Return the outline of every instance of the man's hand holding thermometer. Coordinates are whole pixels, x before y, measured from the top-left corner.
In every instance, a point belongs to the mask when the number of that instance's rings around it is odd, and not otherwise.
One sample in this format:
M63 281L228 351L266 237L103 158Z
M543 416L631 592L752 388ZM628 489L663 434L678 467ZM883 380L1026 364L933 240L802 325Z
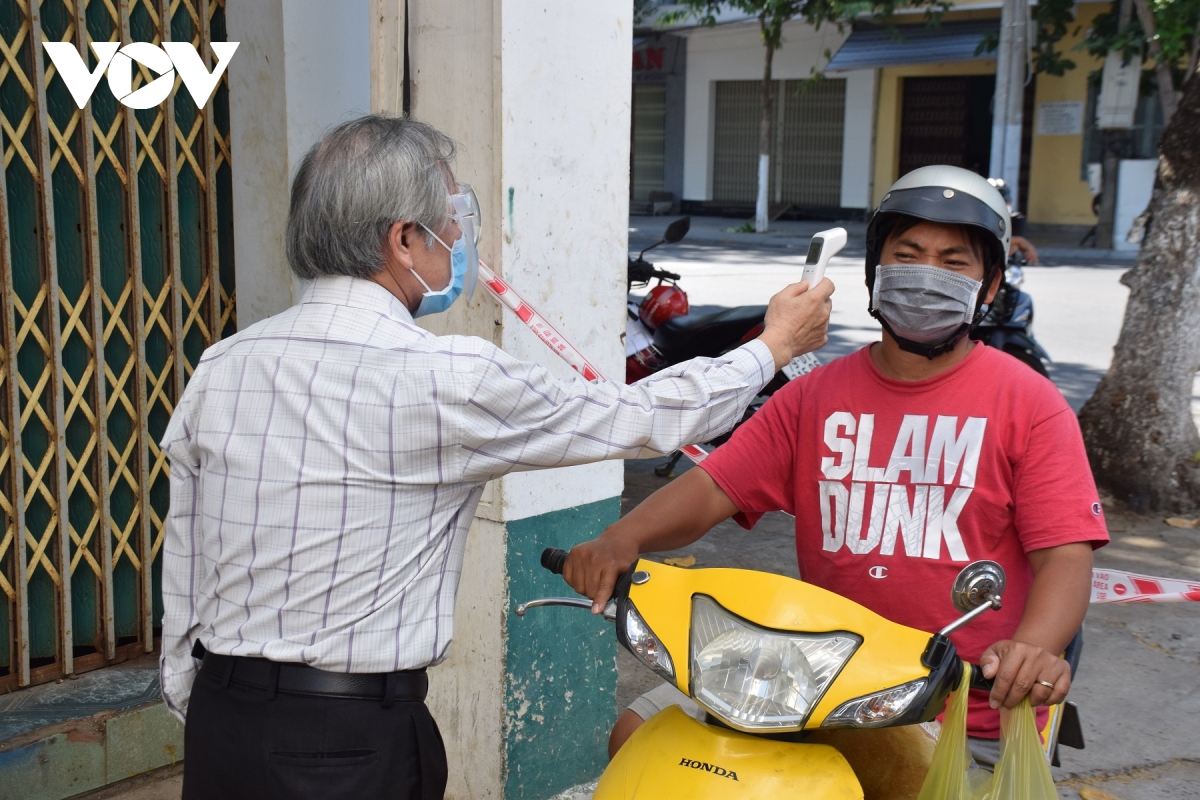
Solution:
M822 282L827 262L847 244L847 231L843 228L835 228L817 233L812 239L800 281L808 283L808 291L812 291ZM791 360L780 368L786 377L791 380L811 371L821 364L812 353L808 352ZM822 287L819 293L824 293L826 287Z

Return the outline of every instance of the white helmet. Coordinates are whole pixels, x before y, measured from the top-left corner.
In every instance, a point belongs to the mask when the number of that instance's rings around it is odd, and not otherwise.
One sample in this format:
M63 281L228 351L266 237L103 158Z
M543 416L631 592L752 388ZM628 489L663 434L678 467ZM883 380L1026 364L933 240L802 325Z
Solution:
M992 243L985 268L985 276L1004 265L1012 237L1010 212L1002 195L987 179L969 170L954 166L936 165L919 168L903 176L890 187L870 221L866 237L867 260L866 267L868 288L873 287L875 275L888 226L884 224L896 214L940 223L967 225L982 229L990 234L985 240Z

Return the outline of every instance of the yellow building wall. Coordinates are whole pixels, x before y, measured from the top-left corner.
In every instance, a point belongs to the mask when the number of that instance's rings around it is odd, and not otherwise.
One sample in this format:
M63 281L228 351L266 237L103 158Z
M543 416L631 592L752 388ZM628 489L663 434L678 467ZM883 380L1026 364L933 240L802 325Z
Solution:
M1102 67L1102 62L1074 49L1095 17L1108 9L1110 4L1106 3L1080 3L1076 8L1076 24L1069 26L1069 33L1079 30L1077 35L1064 37L1058 48L1077 65L1062 76L1038 75L1035 96L1035 114L1031 152L1029 196L1023 203L1031 222L1057 224L1092 224L1096 221L1091 211L1091 197L1086 181L1081 179L1083 135L1037 136L1036 119L1037 103L1062 101L1087 101L1087 75ZM884 68L879 71L879 83L872 205L877 206L891 184L898 178L903 78L995 74L995 60L982 60ZM996 15L996 12L974 12L959 17L968 18Z
M1038 135L1036 113L1040 102L1079 101L1086 103L1088 74L1102 68L1104 62L1074 49L1095 17L1109 9L1110 3L1082 3L1076 6L1076 24L1067 29L1069 34L1079 29L1078 35L1065 37L1059 45L1065 56L1076 63L1075 69L1069 70L1061 77L1043 74L1037 77L1035 114L1030 161L1029 195L1025 204L1029 221L1035 223L1091 225L1097 221L1091 210L1092 198L1086 180L1082 180L1083 135Z

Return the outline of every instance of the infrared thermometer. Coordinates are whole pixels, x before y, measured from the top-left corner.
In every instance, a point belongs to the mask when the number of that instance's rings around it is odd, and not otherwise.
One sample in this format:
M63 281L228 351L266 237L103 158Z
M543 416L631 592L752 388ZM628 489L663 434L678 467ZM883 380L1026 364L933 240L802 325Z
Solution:
M846 245L848 237L846 229L840 227L819 232L812 237L801 279L808 280L810 289L822 280L828 261Z

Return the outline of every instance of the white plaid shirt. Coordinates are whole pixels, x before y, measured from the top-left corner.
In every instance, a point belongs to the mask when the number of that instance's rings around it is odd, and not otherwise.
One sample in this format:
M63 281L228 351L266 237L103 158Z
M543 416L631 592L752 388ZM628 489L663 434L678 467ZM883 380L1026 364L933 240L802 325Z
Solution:
M411 315L395 297L374 282L349 278L318 279L299 304L206 350L164 434L163 445L171 461L171 502L166 524L163 569L162 687L170 710L183 717L198 664L189 653L197 639L212 653L305 663L331 672L374 673L424 667L442 661L452 637L452 618L467 534L485 482L509 472L669 453L682 444L705 441L728 429L775 371L769 349L757 340L719 359L697 359L631 385L556 379L543 367L515 360L484 340L462 336L436 336L414 325Z

